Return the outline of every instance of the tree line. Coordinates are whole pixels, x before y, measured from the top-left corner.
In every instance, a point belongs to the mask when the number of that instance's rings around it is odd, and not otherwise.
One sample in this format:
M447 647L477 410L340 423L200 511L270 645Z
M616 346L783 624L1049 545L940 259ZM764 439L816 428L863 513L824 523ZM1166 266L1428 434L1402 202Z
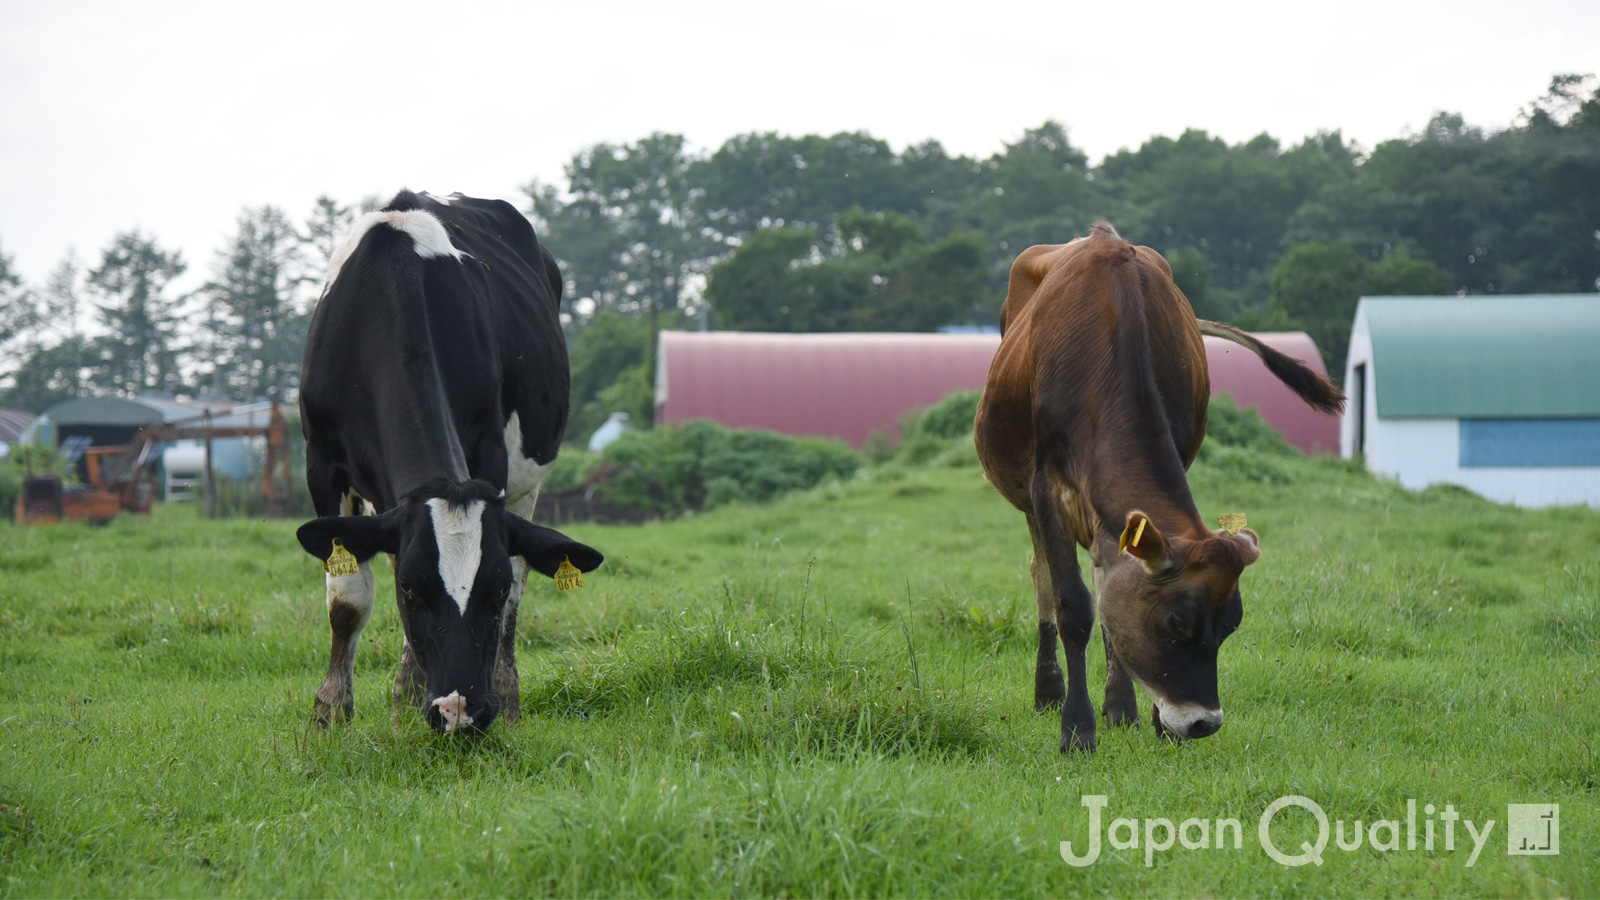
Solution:
M1355 302L1363 294L1592 292L1600 287L1600 87L1592 76L1560 75L1506 127L1489 131L1442 112L1418 132L1363 149L1334 130L1286 147L1267 134L1234 145L1198 129L1155 138L1091 164L1060 123L1046 121L986 159L950 153L934 140L899 149L863 131L824 135L745 134L698 153L680 135L656 133L627 144L598 143L573 155L562 185L533 182L525 187L525 210L562 266L573 356L573 437L582 437L615 409L648 423L653 392L653 335L662 327L795 331L918 331L995 322L1011 260L1027 245L1067 241L1106 217L1128 238L1162 251L1198 314L1259 330L1304 329L1316 339L1334 376L1340 376ZM87 272L70 255L43 286L23 286L0 253L0 374L10 378L0 403L28 408L80 392L203 392L240 398L292 399L311 290L353 212L324 197L299 228L273 207L244 210L206 285L189 297L171 297L166 288L186 268L182 256L137 231L119 235ZM103 334L91 338L68 328L84 293L93 299Z
M296 396L302 347L313 301L309 296L355 214L351 208L323 196L299 226L281 209L269 205L240 211L232 234L213 262L208 280L197 289L177 295L172 286L190 267L182 252L137 229L116 234L97 259L86 264L70 249L41 286L24 285L9 255L0 255L0 404L37 412L62 400L87 394L208 396L220 399L290 401ZM87 316L98 327L91 331L79 325ZM377 201L368 197L362 207L373 208Z

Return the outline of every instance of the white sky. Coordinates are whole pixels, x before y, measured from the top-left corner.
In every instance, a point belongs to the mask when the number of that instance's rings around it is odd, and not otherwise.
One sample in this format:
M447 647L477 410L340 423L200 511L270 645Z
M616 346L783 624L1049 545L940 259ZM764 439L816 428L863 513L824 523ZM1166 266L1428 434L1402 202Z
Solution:
M0 245L30 282L41 283L70 245L91 265L114 233L137 226L185 253L189 288L205 278L241 207L272 203L302 221L323 192L347 203L402 188L503 197L523 206L520 187L534 178L564 186L562 167L575 151L599 141L629 142L656 130L682 133L697 149L714 148L733 134L771 130L792 134L861 129L901 146L932 137L952 152L987 156L1048 118L1060 119L1091 159L1193 126L1237 142L1267 130L1287 146L1320 129L1339 128L1366 146L1420 128L1438 109L1462 112L1470 123L1501 128L1559 72L1600 71L1600 4L1589 0L1319 3L1020 0L768 3L703 0L427 3L25 2L0 0Z

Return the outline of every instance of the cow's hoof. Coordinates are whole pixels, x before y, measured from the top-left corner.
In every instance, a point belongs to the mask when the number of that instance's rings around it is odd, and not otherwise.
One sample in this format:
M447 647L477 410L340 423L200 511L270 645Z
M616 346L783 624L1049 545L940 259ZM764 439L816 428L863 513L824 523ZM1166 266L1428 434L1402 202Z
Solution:
M1046 677L1036 678L1035 697L1035 709L1037 713L1042 713L1061 710L1065 695L1065 686L1060 671L1054 673L1053 683Z
M1062 737L1060 748L1061 754L1091 754L1097 749L1097 739L1095 734L1092 730L1086 733L1077 731L1070 732Z
M1103 707L1103 712L1109 725L1121 727L1137 727L1140 723L1136 707L1114 702L1108 699Z
M353 699L335 703L330 703L317 696L313 703L312 721L325 730L332 724L344 723L350 721L353 716Z

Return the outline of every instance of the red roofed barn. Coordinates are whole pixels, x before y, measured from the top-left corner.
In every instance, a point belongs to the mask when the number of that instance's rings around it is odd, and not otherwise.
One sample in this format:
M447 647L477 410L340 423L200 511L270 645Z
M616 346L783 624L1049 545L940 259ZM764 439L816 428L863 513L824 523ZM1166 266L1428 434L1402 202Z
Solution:
M982 390L999 340L998 334L854 333L806 334L664 331L660 336L656 390L656 423L665 425L704 417L729 427L764 429L793 435L832 436L859 447L873 430L893 428L897 419L911 408L932 405L955 390ZM1260 360L1244 348L1218 339L1205 338L1213 393L1231 393L1239 406L1254 406L1291 444L1309 452L1337 452L1340 422L1311 410L1265 369ZM1266 343L1305 362L1320 373L1326 371L1313 340L1303 332L1257 334Z

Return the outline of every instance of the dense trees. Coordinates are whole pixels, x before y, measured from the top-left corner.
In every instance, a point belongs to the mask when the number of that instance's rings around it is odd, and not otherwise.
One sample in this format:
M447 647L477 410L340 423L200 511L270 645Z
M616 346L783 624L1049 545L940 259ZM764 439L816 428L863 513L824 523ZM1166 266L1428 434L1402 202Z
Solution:
M300 249L301 239L283 211L269 205L256 209L246 209L239 215L236 231L218 257L213 278L202 291L209 296L208 327L210 334L210 392L216 396L257 397L278 402L289 399L297 382L308 315L295 304L299 285L314 279L307 273ZM318 254L327 249L326 231L319 227L337 219L338 209L327 207L319 199L307 242Z
M127 395L147 393L202 395L239 400L292 400L296 391L310 295L335 247L334 236L347 230L353 216L347 208L320 197L302 234L282 210L269 206L241 211L234 232L214 263L211 279L190 293L177 293L172 286L188 269L182 255L137 230L116 235L93 268L85 273L70 250L39 290L25 290L11 272L11 259L0 252L0 404L38 411L59 401L88 392ZM85 331L83 311L92 311L96 334Z
M153 238L136 230L119 234L103 254L99 265L88 273L88 283L100 298L97 308L106 333L100 342L102 350L97 361L102 375L100 383L119 393L170 392L184 386L178 360L181 345L178 336L179 298L169 295L168 286L188 268L178 251L160 248Z
M1600 89L1592 76L1563 76L1506 128L1488 131L1442 112L1418 132L1363 149L1334 130L1286 147L1267 134L1234 145L1198 129L1156 138L1092 164L1060 122L1029 129L987 159L951 155L935 140L896 149L865 132L793 136L768 132L735 136L707 153L691 151L682 136L658 132L628 144L600 143L574 154L563 185L532 183L526 188L528 213L563 268L574 365L572 435L581 439L613 409L649 420L655 332L663 326L775 330L912 330L994 322L1011 260L1029 244L1067 241L1104 216L1129 238L1163 252L1199 315L1253 327L1309 330L1338 375L1354 305L1361 294L1593 291L1600 287ZM140 233L121 234L85 279L68 264L45 287L24 286L0 256L0 404L36 406L70 391L208 390L240 397L293 397L299 342L320 273L356 214L351 207L322 196L297 235L282 211L245 210L207 285L189 297L171 294L183 258ZM99 338L60 327L81 294L104 310Z

